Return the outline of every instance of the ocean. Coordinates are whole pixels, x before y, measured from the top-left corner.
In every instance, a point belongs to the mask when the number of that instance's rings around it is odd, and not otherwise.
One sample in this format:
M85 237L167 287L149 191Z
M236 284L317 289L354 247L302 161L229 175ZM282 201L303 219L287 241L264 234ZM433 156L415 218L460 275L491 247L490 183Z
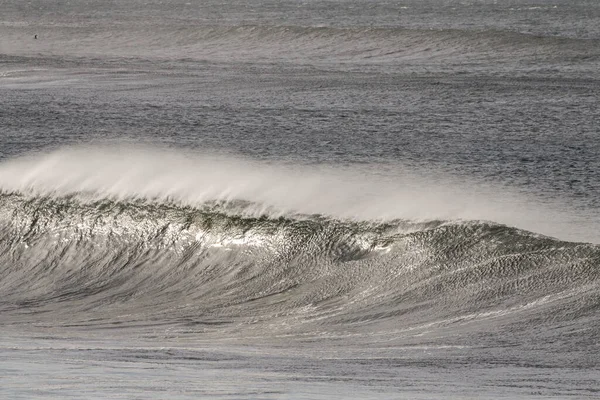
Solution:
M600 394L600 5L597 0L275 0L70 0L0 0L0 399L596 399Z

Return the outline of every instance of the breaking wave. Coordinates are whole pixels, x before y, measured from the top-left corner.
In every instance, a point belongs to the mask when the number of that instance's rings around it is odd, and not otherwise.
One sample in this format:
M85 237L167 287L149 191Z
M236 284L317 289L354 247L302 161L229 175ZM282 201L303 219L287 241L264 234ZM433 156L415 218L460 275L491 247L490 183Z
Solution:
M518 315L540 324L562 324L593 317L599 311L600 247L592 244L566 242L497 223L476 220L428 219L364 219L336 217L322 213L285 212L277 215L272 209L229 192L227 197L181 202L182 197L152 195L153 191L118 197L107 186L95 194L88 181L75 179L76 175L63 176L62 186L49 178L57 175L58 164L49 169L52 155L35 162L22 160L1 166L3 192L0 196L0 305L6 325L33 323L54 327L145 327L151 331L162 325L175 326L180 334L239 335L308 334L358 330L366 326L378 326L385 331L408 335L435 326L502 318ZM69 151L53 153L68 166ZM89 173L82 164L81 174Z

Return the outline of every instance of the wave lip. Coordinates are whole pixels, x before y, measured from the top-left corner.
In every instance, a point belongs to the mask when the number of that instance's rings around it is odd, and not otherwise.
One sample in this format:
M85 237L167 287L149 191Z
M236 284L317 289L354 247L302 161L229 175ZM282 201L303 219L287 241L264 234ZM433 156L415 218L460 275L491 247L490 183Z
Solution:
M35 197L74 197L83 202L111 200L116 201L142 201L173 204L191 207L202 207L210 202L219 202L230 208L232 213L246 216L275 218L299 215L321 215L332 219L380 222L399 220L416 222L463 220L490 221L568 240L598 242L597 227L592 219L567 212L562 204L541 207L537 201L510 192L508 188L487 188L474 182L465 182L444 174L422 175L403 168L390 169L390 165L340 168L321 166L270 165L244 159L153 148L107 147L62 148L49 153L17 158L0 163L0 192L20 194Z
M251 203L239 201L211 201L195 207L183 206L172 203L160 203L147 200L119 201L107 199L82 201L76 196L58 197L52 196L34 197L12 193L0 195L1 211L5 231L11 231L9 243L23 245L28 249L33 243L51 238L57 242L108 240L115 240L125 245L132 243L140 246L179 251L189 247L204 249L211 248L226 248L230 249L257 247L269 251L280 251L311 242L315 253L321 256L331 256L337 260L360 258L377 249L383 250L395 235L436 226L442 222L414 223L403 221L384 223L335 220L327 217L315 215L297 215L270 217L265 214L258 216L245 212L247 208L254 209Z

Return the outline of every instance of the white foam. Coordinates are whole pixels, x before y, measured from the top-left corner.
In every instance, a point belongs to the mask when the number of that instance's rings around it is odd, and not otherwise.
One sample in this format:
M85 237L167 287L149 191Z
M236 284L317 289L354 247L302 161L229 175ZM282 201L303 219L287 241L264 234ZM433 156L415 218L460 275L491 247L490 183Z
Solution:
M322 214L338 218L373 220L405 219L414 221L438 219L449 220L489 220L568 240L599 242L597 224L558 205L541 204L533 198L511 193L504 188L497 188L456 180L440 174L427 176L400 168L381 165L371 165L360 168L337 168L326 166L271 165L246 159L148 147L140 148L109 146L63 148L52 152L17 158L0 163L0 190L7 192L19 192L35 195L51 195L60 196L84 193L93 198L134 199L149 199L157 201L169 201L194 206L213 200L244 200L254 203L256 212L283 215L289 213Z

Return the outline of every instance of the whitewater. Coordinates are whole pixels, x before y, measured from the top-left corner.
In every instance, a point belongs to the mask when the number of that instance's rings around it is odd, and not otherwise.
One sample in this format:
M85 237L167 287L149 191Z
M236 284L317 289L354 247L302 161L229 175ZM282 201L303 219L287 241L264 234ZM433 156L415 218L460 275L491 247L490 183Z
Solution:
M122 1L22 2L0 1L0 397L9 399L204 398L271 399L597 398L600 388L600 145L598 138L600 78L600 9L597 1L377 1Z

